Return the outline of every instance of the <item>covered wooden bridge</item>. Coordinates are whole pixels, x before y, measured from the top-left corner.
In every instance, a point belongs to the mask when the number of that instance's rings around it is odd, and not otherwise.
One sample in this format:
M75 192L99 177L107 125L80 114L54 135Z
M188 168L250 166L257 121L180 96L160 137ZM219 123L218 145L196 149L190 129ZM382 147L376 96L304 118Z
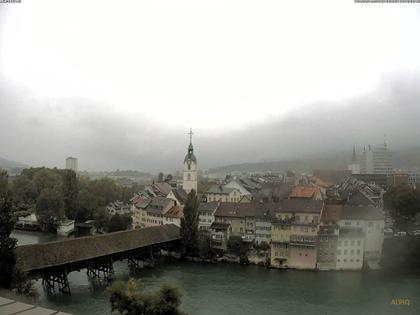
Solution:
M109 279L113 273L113 261L128 259L129 265L134 268L142 266L145 261L152 262L154 256L162 250L175 251L179 248L180 234L179 228L174 225L163 225L155 227L116 232L112 233L38 244L19 246L16 249L17 263L23 271L34 277L42 277L44 288L48 291L54 291L56 286L62 293L70 293L67 274L73 271L79 271L86 268L88 276L96 278Z

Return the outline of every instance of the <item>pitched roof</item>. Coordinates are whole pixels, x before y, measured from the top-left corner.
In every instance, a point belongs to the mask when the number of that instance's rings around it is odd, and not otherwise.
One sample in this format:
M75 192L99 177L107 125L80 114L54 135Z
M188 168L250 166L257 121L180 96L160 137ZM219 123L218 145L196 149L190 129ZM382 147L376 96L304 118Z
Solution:
M199 204L198 211L200 213L214 213L217 209L219 205L220 204L216 201L211 201L213 202L201 203Z
M250 196L251 194L243 185L236 180L231 180L230 182L225 185L224 184L224 188L234 188L238 189L242 196L243 195L248 195Z
M238 217L255 216L255 205L252 203L228 203L222 202L224 203L220 203L220 205L216 211L214 216L231 217Z
M341 220L383 220L384 218L384 214L382 210L381 209L370 206L358 206L344 205L341 214Z
M148 212L150 212L158 214L163 214L164 209L170 205L176 203L171 199L163 197L154 197L146 208L145 210Z
M215 211L215 216L230 217L264 217L267 213L271 215L279 206L277 203L262 203L253 202L249 203L220 203L219 208Z
M179 228L172 224L146 228L116 232L93 236L89 236L46 243L18 246L15 250L18 265L21 266L23 271L31 271L78 262L133 250L139 248L179 239Z
M339 182L344 178L352 175L351 171L347 170L343 170L323 169L314 169L313 172L313 177L317 177L326 182L338 183Z
M172 189L171 191L175 197L180 203L184 204L187 198L187 194L185 190L183 188L179 187L175 189Z
M175 218L179 218L183 217L183 208L178 206L174 206L168 210L164 215L166 217Z
M208 189L207 193L220 194L226 194L226 195L230 194L233 190L240 191L236 188L232 188L224 187L220 185L214 185Z
M281 201L280 205L279 212L292 212L297 213L295 212L310 213L320 213L322 210L324 206L324 202L322 200L304 199L288 199Z
M164 182L153 183L153 187L155 191L155 192L159 192L161 195L166 196L172 189L172 188L168 183Z
M314 198L314 197L317 192L319 192L319 188L314 186L302 185L297 185L292 188L292 190L289 195L289 198Z
M132 200L133 204L138 208L140 208L144 209L148 206L152 199L153 198L147 197L142 197L138 195L136 195Z

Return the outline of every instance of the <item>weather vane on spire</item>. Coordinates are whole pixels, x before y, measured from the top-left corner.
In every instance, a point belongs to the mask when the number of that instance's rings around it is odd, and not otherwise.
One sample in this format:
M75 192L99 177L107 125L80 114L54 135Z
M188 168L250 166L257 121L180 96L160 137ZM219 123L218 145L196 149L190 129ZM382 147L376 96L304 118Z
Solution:
M188 133L190 137L190 143L192 143L192 134L193 136L192 128L190 128L190 132Z

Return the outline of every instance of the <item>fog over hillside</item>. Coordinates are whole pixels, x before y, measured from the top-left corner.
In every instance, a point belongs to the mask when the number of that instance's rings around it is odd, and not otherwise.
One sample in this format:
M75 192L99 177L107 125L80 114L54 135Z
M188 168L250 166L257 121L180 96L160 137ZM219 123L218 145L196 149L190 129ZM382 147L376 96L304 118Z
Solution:
M366 145L387 142L390 148L398 151L419 146L420 88L420 11L418 6L356 4L352 1L290 2L268 1L258 6L242 1L188 1L177 8L170 0L157 3L129 1L119 6L105 1L24 1L25 5L0 5L0 157L34 166L63 167L66 156L78 157L80 170L132 169L148 172L171 172L181 168L189 141L187 133L191 127L194 131L193 142L199 168L206 169L230 164L307 159L350 152L354 144L359 152Z
M386 140L392 149L398 151L418 146L420 135L418 120L420 116L420 77L418 73L389 73L371 93L335 102L314 102L299 108L282 117L272 117L223 133L200 132L200 126L190 125L196 130L193 141L200 168L209 168L232 164L286 160L328 156L337 153L350 152L354 144L359 152L367 144L382 143L386 134ZM125 115L117 106L106 106L106 110L100 110L103 106L87 99L66 98L40 99L2 80L0 87L0 117L9 117L0 124L0 144L5 157L35 166L42 165L63 167L65 156L74 155L79 158L81 169L93 170L132 169L156 172L179 169L188 144L187 130L180 127L169 127L164 124L151 123L146 117ZM210 109L203 108L203 115Z

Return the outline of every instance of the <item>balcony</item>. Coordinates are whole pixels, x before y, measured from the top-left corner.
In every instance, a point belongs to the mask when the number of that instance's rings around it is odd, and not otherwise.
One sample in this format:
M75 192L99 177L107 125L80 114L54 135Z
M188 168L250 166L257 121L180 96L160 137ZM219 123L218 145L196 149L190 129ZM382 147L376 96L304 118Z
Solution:
M290 238L290 245L301 246L311 246L315 247L317 242L317 237L309 236L295 235L291 235Z

